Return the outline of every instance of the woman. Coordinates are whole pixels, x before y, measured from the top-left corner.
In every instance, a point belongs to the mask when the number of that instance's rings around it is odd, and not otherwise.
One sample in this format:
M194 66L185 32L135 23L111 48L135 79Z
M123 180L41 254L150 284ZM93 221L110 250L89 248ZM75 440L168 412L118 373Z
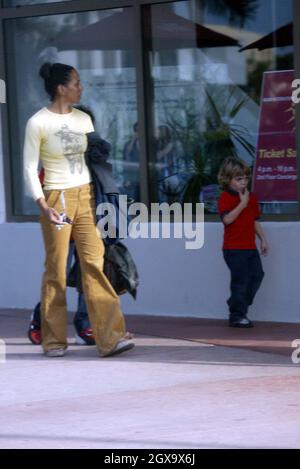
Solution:
M156 144L157 172L157 178L159 185L159 200L164 201L173 202L173 190L176 196L176 188L179 182L176 173L177 156L176 145L172 140L171 129L166 125L159 125L156 130L155 134Z
M103 272L103 263L104 245L97 232L95 222L95 203L90 174L84 160L84 154L87 144L87 139L85 134L94 130L92 122L89 115L71 106L80 101L82 90L79 75L73 67L58 63L53 64L45 63L40 70L40 75L44 80L45 88L51 99L49 106L43 108L30 118L26 127L24 150L25 180L29 190L42 212L40 218L46 253L45 270L43 278L41 307L42 315L42 332L44 353L49 357L59 357L64 355L67 347L67 317L65 292L66 288L66 265L71 231L75 242L81 265L83 288L85 294L89 315L97 346L101 356L109 356L128 350L134 346L134 342L127 340L124 318L120 310L119 299ZM44 188L41 187L37 171L40 159L45 172Z

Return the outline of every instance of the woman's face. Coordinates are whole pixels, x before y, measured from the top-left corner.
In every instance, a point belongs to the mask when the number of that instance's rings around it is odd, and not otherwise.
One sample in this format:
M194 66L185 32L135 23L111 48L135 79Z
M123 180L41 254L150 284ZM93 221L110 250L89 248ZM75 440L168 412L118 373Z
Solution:
M65 85L60 85L61 94L67 102L72 104L79 103L80 101L83 88L81 84L79 75L76 70L72 70L70 73L70 78L69 82Z

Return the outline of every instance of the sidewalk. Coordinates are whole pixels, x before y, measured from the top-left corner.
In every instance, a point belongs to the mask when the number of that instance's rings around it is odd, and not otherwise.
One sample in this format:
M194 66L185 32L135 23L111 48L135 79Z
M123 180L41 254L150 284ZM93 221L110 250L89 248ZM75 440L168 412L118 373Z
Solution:
M0 364L1 389L0 394L0 448L242 448L300 448L300 365L292 364L288 347L289 340L300 338L299 325L284 325L284 334L277 324L260 324L251 331L232 330L216 321L214 329L212 322L203 323L202 332L196 331L202 320L127 316L128 327L136 334L136 348L123 355L104 359L99 358L95 347L78 346L72 343L73 327L69 328L70 344L67 356L57 359L45 358L41 353L41 348L31 345L25 335L29 313L18 310L0 310L0 338L5 340L7 345L7 362ZM227 347L211 344L219 340L227 342ZM270 353L248 349L257 345ZM190 340L183 340L177 337L185 337Z
M228 327L228 320L220 320L189 318L152 316L143 316L129 315L127 321L128 327L137 333L164 337L185 339L210 344L234 347L284 355L291 357L291 343L296 339L300 339L300 324L290 323L255 322L255 327L251 329L240 329Z

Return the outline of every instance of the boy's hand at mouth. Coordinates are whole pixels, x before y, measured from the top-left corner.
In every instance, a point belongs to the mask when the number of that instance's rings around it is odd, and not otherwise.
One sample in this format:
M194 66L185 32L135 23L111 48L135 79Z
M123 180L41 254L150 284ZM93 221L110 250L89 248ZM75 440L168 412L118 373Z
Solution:
M248 205L249 199L249 193L248 189L244 189L243 194L241 191L239 194L241 203L243 204L244 208Z

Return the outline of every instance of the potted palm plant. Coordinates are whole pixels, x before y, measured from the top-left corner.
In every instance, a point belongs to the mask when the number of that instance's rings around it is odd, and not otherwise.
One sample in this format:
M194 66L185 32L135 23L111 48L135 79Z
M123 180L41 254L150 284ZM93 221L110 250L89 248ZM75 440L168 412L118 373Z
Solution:
M224 102L218 100L219 105L210 93L206 91L208 110L206 117L206 130L199 135L198 146L193 153L193 166L194 172L188 180L184 190L183 198L183 202L199 202L199 196L201 200L201 192L205 187L210 186L210 193L213 189L213 185L217 196L217 175L220 167L225 158L229 156L238 156L236 147L238 143L244 149L251 159L254 159L255 153L255 148L249 138L249 131L243 126L235 122L235 118L239 112L246 103L247 99L233 100L233 90Z

